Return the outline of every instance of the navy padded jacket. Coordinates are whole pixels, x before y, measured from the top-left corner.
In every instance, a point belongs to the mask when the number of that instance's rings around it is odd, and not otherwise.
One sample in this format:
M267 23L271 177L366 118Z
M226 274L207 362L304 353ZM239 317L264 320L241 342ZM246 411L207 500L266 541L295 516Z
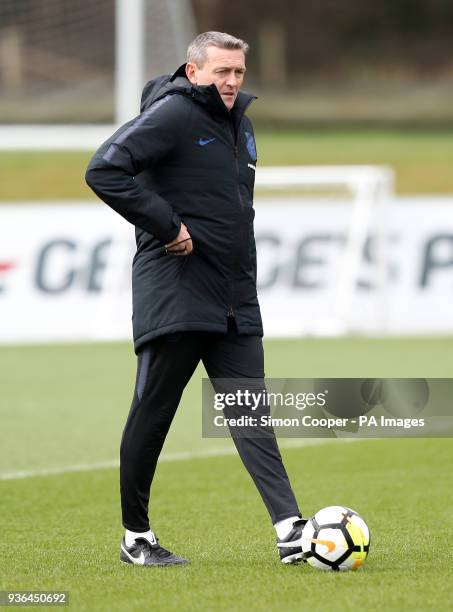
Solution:
M184 64L172 75L155 79L145 86L142 98L141 114L123 126L99 148L91 160L86 173L86 182L102 200L136 227L137 250L133 263L133 332L136 353L148 341L164 334L183 331L227 332L227 316L234 315L240 335L263 335L262 324L256 289L256 253L253 226L254 215L253 202L255 167L257 160L253 128L244 113L255 97L239 91L231 113L227 110L215 86L194 86L185 78ZM193 240L194 250L189 256L174 256L165 252L165 244L178 236L181 220L186 224Z

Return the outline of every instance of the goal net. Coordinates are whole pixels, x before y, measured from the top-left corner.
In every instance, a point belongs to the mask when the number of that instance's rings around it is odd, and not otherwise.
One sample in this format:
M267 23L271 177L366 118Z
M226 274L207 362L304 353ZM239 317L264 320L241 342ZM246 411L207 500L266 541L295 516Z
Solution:
M184 60L185 50L195 31L191 0L76 0L0 0L0 125L122 123L137 114L139 97L142 86L152 75L171 72ZM3 135L1 144L6 147L5 134L13 134L10 130Z

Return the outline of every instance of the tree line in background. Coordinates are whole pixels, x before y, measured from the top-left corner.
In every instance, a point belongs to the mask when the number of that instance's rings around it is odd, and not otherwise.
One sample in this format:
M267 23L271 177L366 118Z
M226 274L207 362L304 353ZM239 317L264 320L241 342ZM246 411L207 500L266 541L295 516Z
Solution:
M249 0L242 2L227 0L192 0L197 31L218 30L230 32L249 41L253 50L249 59L249 78L264 83L269 73L279 84L304 78L355 78L361 75L375 76L380 72L400 78L405 75L440 78L453 76L453 0L308 0ZM52 74L79 71L77 62L96 71L113 68L114 0L76 0L0 0L0 47L2 58L10 57L20 37L27 46L29 63L38 64L42 55L54 53L59 59ZM159 22L164 12L170 10L168 0L146 0L149 18ZM70 65L66 59L69 54L74 58Z
M233 3L227 0L193 0L199 30L216 29L230 32L246 39L258 53L252 53L248 62L253 72L264 78L268 64L276 64L272 72L283 63L282 70L296 79L300 76L353 78L363 74L381 72L388 76L395 72L399 79L403 75L436 77L453 76L453 0L447 0L327 0L317 2L313 0L251 0Z
M451 98L453 85L453 0L245 0L144 0L144 81L158 74L169 73L185 60L185 46L195 32L210 30L226 31L245 39L252 47L248 60L247 85L254 91L268 90L267 105L261 104L263 121L378 121L453 122ZM73 122L112 121L115 97L115 0L0 0L0 123L31 122ZM334 105L330 94L333 90L336 94Z

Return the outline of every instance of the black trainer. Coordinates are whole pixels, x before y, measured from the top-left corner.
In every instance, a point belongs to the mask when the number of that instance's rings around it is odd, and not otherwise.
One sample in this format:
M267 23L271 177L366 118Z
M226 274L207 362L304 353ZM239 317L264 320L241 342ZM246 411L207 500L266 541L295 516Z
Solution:
M137 538L132 546L127 547L124 536L121 543L120 560L125 563L147 566L159 566L180 565L188 563L187 559L182 558L160 546L156 537L154 544L143 538Z
M292 529L286 538L282 539L277 538L277 546L279 551L281 562L287 564L297 564L304 560L304 554L302 551L302 531L307 521L304 518L294 521Z

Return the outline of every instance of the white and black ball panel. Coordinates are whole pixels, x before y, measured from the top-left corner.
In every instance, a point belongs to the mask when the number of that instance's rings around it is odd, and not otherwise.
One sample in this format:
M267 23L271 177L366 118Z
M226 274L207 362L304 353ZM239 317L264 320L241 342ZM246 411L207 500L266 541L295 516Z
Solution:
M340 523L343 519L346 508L341 506L329 506L318 511L314 516L318 525L323 525L327 524Z
M369 529L365 522L355 510L341 506L331 506L322 509L307 521L302 533L302 550L306 561L315 568L333 571L344 571L358 568L367 556L369 548Z
M336 563L348 550L350 548L342 531L336 528L329 528L322 528L312 540L312 550L324 559Z

